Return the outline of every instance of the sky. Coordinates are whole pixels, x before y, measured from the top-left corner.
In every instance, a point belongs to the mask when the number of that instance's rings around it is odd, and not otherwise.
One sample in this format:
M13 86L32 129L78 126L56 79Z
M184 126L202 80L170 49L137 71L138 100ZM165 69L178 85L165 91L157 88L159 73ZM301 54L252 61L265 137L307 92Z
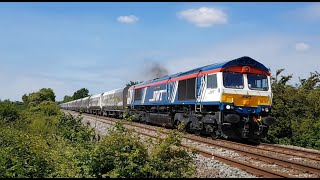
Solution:
M57 101L61 101L65 95L71 95L80 88L87 88L90 94L96 94L124 87L130 81L145 81L153 78L150 70L156 63L169 73L169 75L199 67L244 56L248 56L262 63L271 70L272 76L277 69L285 68L284 75L294 74L291 83L297 83L299 78L307 78L311 72L320 71L320 3L316 2L312 3L292 2L285 3L267 2L223 2L219 3L211 2L148 2L117 2L74 3L60 2L23 2L7 3L1 2L0 10L0 100L9 99L13 101L21 101L22 95L37 91L42 88L51 88L55 91Z

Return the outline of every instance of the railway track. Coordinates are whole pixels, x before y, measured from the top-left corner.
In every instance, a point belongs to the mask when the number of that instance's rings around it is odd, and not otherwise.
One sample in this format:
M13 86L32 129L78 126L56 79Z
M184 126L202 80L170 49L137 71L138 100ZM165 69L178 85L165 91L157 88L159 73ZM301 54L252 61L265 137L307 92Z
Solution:
M188 141L204 144L208 146L230 150L231 150L249 158L252 160L262 162L271 165L277 165L272 168L255 165L249 161L242 161L235 158L230 158L214 152L190 145L190 143L182 143L183 146L187 148L192 148L197 151L205 157L212 158L238 168L255 175L261 177L273 178L278 177L286 178L299 177L300 174L312 174L312 177L320 177L319 154L315 152L311 153L308 151L298 150L275 145L263 144L256 146L222 140L214 140L203 137L185 133L184 138ZM134 122L126 123L127 128L128 127L140 128L149 131L148 133L139 131L139 133L145 136L154 137L159 127L151 126ZM110 124L114 124L117 119L89 114L84 115L94 117L99 121ZM291 156L302 159L305 159L306 163L298 162L287 157ZM286 169L290 169L288 172L279 172L279 168ZM169 132L166 128L160 133L166 134ZM314 164L307 163L314 160ZM318 166L314 165L318 163Z
M219 161L246 171L257 176L259 176L269 178L292 178L292 176L286 175L288 174L276 172L268 169L255 166L252 165L248 163L242 162L235 160L234 159L219 155L220 154L215 154L211 152L200 148L196 148L193 146L192 146L182 143L181 145L186 148L189 149L193 149L200 153L202 155L208 158L213 158ZM148 133L140 132L138 133L153 138L157 137L155 135L151 135Z
M320 161L320 154L319 152L311 151L304 150L298 149L293 148L285 147L278 145L261 143L259 146L259 148L263 149L267 149L271 151L278 152L280 152L284 154L291 154L289 155L295 154L300 157L305 158L312 160Z

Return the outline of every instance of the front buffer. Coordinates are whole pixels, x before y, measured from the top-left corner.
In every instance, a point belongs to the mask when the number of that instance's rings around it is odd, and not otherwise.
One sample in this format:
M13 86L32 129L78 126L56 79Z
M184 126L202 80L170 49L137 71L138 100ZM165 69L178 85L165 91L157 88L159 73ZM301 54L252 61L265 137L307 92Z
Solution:
M218 116L218 126L222 137L229 139L246 139L250 141L259 141L267 135L268 130L270 126L276 123L276 118L269 116L270 110L270 106L246 107L235 106L232 104L224 103L220 103L220 112Z

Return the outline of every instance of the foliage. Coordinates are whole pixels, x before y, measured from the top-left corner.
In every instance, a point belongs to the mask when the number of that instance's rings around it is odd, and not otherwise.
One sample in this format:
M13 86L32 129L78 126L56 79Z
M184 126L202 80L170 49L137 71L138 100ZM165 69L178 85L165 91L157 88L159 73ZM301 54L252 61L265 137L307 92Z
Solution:
M24 94L22 97L23 103L27 105L28 106L34 107L40 104L41 102L46 101L50 101L55 102L55 94L51 88L43 88L36 92L31 93L28 95Z
M182 133L177 130L172 130L174 131L170 131L166 138L162 139L158 137L154 143L155 148L152 151L149 163L147 166L148 177L155 178L185 178L192 177L195 173L195 167L193 163L193 160L195 153L190 154L184 149L180 146L181 144Z
M133 117L129 115L128 111L124 111L123 116L123 120L130 122L133 122Z
M82 125L81 120L82 122L82 117L74 117L71 115L70 114L68 115L63 114L60 118L57 126L60 132L64 138L69 140L73 142L80 143L91 142L89 141L94 140L95 134L94 129L89 128Z
M320 75L318 72L311 73L308 79L300 79L300 83L294 86L287 83L292 79L292 75L278 77L285 69L281 69L276 72L276 76L272 78L273 105L272 110L272 115L277 118L278 122L277 124L270 127L267 138L264 141L274 143L290 144L305 147L310 147L320 149L320 87L319 89Z
M37 178L56 177L133 177L187 177L192 175L193 169L191 156L183 150L176 147L170 147L178 145L178 136L170 136L168 140L159 141L160 146L154 145L154 152L149 155L147 147L136 133L127 129L123 125L124 121L120 121L109 131L108 135L98 141L95 133L93 129L83 125L81 116L75 117L68 114L64 114L59 111L58 105L49 98L39 91L24 96L24 102L28 103L27 108L20 108L10 101L0 102L1 108L0 127L2 131L0 133L0 177L33 177ZM126 113L126 120L130 121L133 118ZM2 119L11 119L10 123Z
M176 177L191 177L195 172L195 167L193 164L193 156L187 153L188 152L180 147L181 139L181 134L176 131L171 131L167 137L162 140L159 136L156 141L153 141L151 153L149 154L146 147L138 135L123 126L122 122L117 122L116 126L109 131L108 135L100 141L93 152L92 164L93 166L92 172L95 177L127 178L134 178L145 177L149 178Z
M72 96L65 95L63 101L62 100L63 103L73 101L74 100Z
M33 112L43 112L45 115L50 116L54 116L59 114L60 112L60 108L56 105L57 104L51 101L42 101L38 106L34 106L30 107L30 111Z
M127 131L123 126L119 124L109 131L109 134L99 142L93 152L92 163L93 168L92 171L95 177L109 177L118 178L131 177L136 178L141 177L145 177L144 166L147 160L148 156L146 147L138 140L140 139L137 135L133 135L130 131Z
M28 100L29 105L28 108L22 108L17 103L13 103L9 101L0 102L1 117L0 118L0 177L34 177L38 178L47 177L91 177L88 173L91 165L87 163L90 158L90 152L92 151L93 129L80 125L79 119L61 114L60 109L50 96L53 97L51 93L46 93L43 89L38 92L32 93L24 96L24 100ZM38 101L34 105L30 105L34 100ZM13 119L8 123L7 119ZM34 96L39 98L32 98Z
M18 111L15 106L14 103L10 102L9 100L5 100L4 102L0 101L0 121L9 122L16 120L19 116Z
M50 101L55 102L55 96L56 98L55 94L51 88L43 88L41 89L40 89L39 93L41 93L47 98L49 98L46 100Z
M0 134L0 177L7 178L15 178L28 177L35 178L44 177L51 173L53 167L48 160L46 153L49 149L47 144L42 138L35 135L26 133L12 128L4 127L2 124Z
M90 163L90 159L92 152L92 147L89 143L85 146L80 143L71 143L65 139L60 136L56 136L56 139L50 145L50 150L48 154L51 158L51 163L54 167L54 171L46 177L69 177L74 178L89 177L93 177L89 173L91 168Z
M89 90L85 88L82 88L74 92L72 96L65 95L62 102L60 103L64 103L79 99L86 97L90 96L89 95Z
M90 96L89 95L89 90L85 88L82 88L80 89L75 92L74 93L72 97L73 100L80 99L86 97Z
M131 81L125 85L127 86L125 87L129 87L143 82L142 80L141 82L135 81Z

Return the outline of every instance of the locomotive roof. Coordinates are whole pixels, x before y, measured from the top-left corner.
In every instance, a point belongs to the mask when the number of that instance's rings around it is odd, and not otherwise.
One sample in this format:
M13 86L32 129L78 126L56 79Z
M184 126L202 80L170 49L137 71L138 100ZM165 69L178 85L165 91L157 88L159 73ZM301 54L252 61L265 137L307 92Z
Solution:
M237 66L241 65L243 66L248 65L246 66L256 67L264 71L269 72L268 67L267 69L264 65L257 61L247 56L244 56L239 58L227 61L216 63L210 65L204 66L190 70L185 72L181 72L171 75L158 78L141 83L137 84L134 86L132 87L137 87L139 86L157 82L170 79L171 78L173 78L185 75L191 74L202 71L212 70L221 68L225 68L233 66Z

